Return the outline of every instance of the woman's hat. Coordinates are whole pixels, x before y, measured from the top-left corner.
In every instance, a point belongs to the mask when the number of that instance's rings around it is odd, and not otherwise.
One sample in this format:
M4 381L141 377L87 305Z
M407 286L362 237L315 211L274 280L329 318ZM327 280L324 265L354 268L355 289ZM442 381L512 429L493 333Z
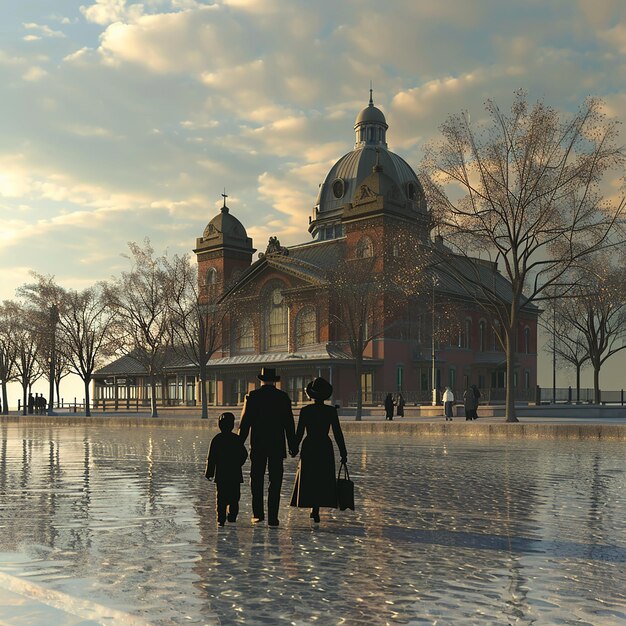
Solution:
M324 379L318 377L308 384L305 391L307 396L311 399L315 400L317 399L322 400L326 400L332 395L333 389L332 385Z
M265 382L275 382L280 381L280 376L276 376L276 368L271 368L263 367L260 372L257 376L258 379Z

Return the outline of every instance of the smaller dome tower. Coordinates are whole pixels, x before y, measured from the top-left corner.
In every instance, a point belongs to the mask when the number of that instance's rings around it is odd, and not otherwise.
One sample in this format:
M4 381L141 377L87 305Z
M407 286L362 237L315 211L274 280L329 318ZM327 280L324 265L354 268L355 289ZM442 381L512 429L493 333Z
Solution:
M252 241L241 222L231 214L226 204L227 193L223 193L224 203L217 215L211 219L205 228L202 237L197 238L194 252L197 256L198 268L199 292L206 295L210 284L219 284L221 292L225 284L234 279L237 274L249 267L252 261L252 256L255 251Z
M368 106L361 110L356 119L354 128L356 133L355 148L370 146L382 146L387 148L386 137L386 132L388 128L385 117L381 110L374 106L372 92L372 88L370 88L370 96Z

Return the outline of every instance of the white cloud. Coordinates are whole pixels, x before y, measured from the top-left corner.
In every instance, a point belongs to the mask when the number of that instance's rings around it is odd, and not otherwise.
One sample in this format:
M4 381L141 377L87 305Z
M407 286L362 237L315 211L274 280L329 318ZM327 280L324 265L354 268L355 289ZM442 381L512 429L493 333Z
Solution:
M623 22L607 30L602 33L602 38L618 50L621 55L626 55L626 26Z
M201 9L141 16L130 23L117 22L109 25L101 37L100 50L105 60L112 64L127 62L137 64L157 73L199 73L228 64L241 62L247 53L246 34L241 25L214 4Z
M48 25L44 25L32 22L28 23L23 23L23 27L28 30L33 30L37 32L37 35L33 35L24 37L25 40L30 40L33 38L39 39L43 37L54 38L64 38L66 37L65 33L51 29Z
M47 72L42 68L37 66L33 66L28 69L23 75L23 79L27 81L37 81L47 75Z
M119 21L135 19L143 14L143 4L135 4L127 5L126 0L97 0L96 3L90 6L81 6L80 9L86 20L101 25L107 25Z

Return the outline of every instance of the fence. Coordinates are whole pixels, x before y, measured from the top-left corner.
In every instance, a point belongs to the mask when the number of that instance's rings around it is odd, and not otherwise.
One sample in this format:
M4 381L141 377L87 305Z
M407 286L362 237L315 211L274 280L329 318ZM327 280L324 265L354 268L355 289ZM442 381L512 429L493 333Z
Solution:
M570 387L555 389L548 387L540 388L540 399L541 403L551 403L574 404L578 403L587 404L603 404L624 405L624 390L600 390L600 402L596 402L594 389L590 388L582 388L578 389Z
M563 388L557 388L554 400L552 388L536 386L536 388L522 389L515 389L515 402L522 403L540 403L544 404L557 403L571 403L596 404L594 390L586 388L580 388L578 396L576 389L571 387ZM407 405L430 405L432 401L432 390L402 390L402 395ZM481 390L480 404L504 404L506 399L506 388L487 388ZM600 404L624 405L624 390L602 390L600 396ZM382 406L388 392L384 391L380 392L364 393L363 406ZM459 404L463 399L464 389L452 389L455 399ZM356 394L350 398L350 405L356 405ZM439 390L437 400L441 404L441 396L444 390ZM392 391L392 396L397 397L398 391Z

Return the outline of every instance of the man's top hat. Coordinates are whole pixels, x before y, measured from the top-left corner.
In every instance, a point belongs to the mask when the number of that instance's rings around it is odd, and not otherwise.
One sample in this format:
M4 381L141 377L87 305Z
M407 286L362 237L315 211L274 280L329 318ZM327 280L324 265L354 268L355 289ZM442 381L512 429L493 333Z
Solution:
M258 379L265 382L275 382L280 380L280 376L277 376L275 368L262 367L260 372L257 376Z
M332 395L333 389L332 385L324 379L318 377L308 384L306 388L306 393L308 397L314 400L318 399L321 400L326 400Z

